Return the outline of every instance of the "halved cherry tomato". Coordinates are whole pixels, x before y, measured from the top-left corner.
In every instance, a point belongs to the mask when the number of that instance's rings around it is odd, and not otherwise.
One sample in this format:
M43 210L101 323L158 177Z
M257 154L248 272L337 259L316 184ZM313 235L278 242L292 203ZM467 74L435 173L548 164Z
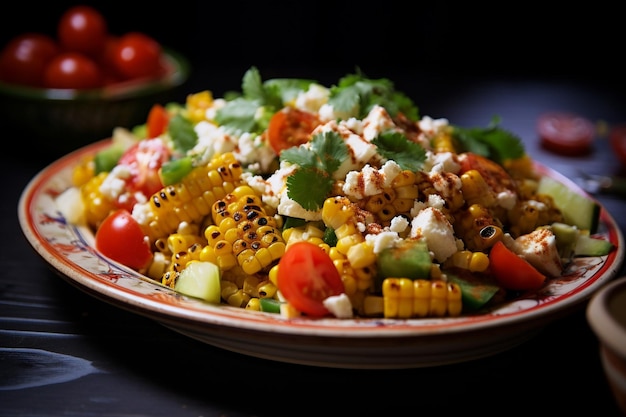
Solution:
M544 148L559 154L572 156L585 154L590 151L595 131L593 124L586 118L572 113L562 112L549 112L541 115L537 121L537 131L540 138L541 144Z
M14 38L3 48L0 57L0 80L10 83L38 87L43 86L43 74L48 63L59 51L59 47L55 40L47 35L38 33L25 33Z
M459 155L459 160L461 164L461 174L473 169L478 171L486 182L494 192L498 193L507 190L515 190L516 186L514 181L507 171L501 165L494 161L478 154L467 152Z
M157 103L153 105L149 112L147 120L147 138L155 138L159 136L166 131L169 121L169 116L164 106Z
M47 65L43 76L44 86L49 88L72 89L84 89L97 88L102 85L102 75L95 61L85 55L75 52L65 52L55 56Z
M320 120L315 114L290 107L286 107L275 113L270 120L267 132L269 144L278 155L282 150L305 143L309 141L311 132L320 124Z
M98 56L102 51L104 47L108 32L107 23L103 15L97 10L92 7L85 5L78 5L69 8L64 12L59 20L57 28L57 35L60 43L65 50L79 52L94 57Z
M123 78L128 79L147 77L155 77L161 75L164 70L161 61L162 47L156 40L145 34L137 32L130 32L121 36L114 47L114 50L112 55L113 63L117 71Z
M139 270L147 266L152 257L152 253L141 227L128 211L124 209L119 209L105 218L95 234L95 246L98 251L115 261L134 269Z
M345 291L341 278L331 258L318 246L305 240L290 245L279 262L277 280L278 287L285 299L299 311L314 317L321 317L329 314L328 309L324 306L323 301L330 296L339 295Z
M117 205L132 211L132 208L137 201L135 193L139 192L148 197L160 190L163 186L159 173L161 166L170 159L171 152L164 142L159 138L141 140L126 150L119 160L118 165L125 166L129 169L130 175L126 181L126 192L118 198Z
M545 282L546 276L542 274L528 262L506 247L502 241L499 241L494 244L489 253L490 269L497 281L506 289L519 291L534 290L539 289Z

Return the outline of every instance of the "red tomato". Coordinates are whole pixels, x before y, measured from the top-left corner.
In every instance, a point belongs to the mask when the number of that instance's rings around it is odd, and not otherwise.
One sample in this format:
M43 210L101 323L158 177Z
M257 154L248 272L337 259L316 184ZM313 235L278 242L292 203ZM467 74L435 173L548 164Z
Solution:
M100 12L89 6L83 5L79 5L67 9L58 22L57 30L59 42L66 50L78 52L94 57L100 54L104 47L108 32L106 20Z
M95 239L95 246L98 251L115 261L134 269L139 270L147 266L152 257L152 253L141 227L128 211L124 209L119 209L105 218L96 232Z
M541 288L547 278L529 263L506 247L502 241L498 241L492 247L489 254L490 264L490 268L497 281L506 289L519 291L534 290Z
M561 112L553 112L541 115L537 122L537 130L543 147L554 152L565 155L581 155L590 152L595 130L594 126L588 119L571 113Z
M147 138L153 138L157 137L166 131L169 121L169 116L166 110L162 105L158 104L154 104L151 109L148 115L147 122Z
M93 60L82 54L75 52L65 52L57 55L49 62L45 70L43 79L45 87L51 88L72 89L84 89L97 88L102 86L102 75L97 65Z
M609 134L609 137L612 148L618 158L622 163L622 164L626 164L626 124L612 127Z
M286 300L298 310L310 316L321 317L329 314L328 309L323 305L323 301L330 296L339 295L345 291L341 278L331 258L318 246L310 242L302 241L290 245L279 262L277 278L278 287Z
M516 185L514 181L507 171L498 163L483 156L471 152L467 152L460 155L459 158L461 165L461 174L473 169L478 171L486 182L494 192L498 193L503 191L516 189Z
M120 37L112 55L113 64L119 74L126 79L131 79L145 77L154 77L160 75L164 69L161 63L162 46L156 40L142 33L134 32L130 32Z
M282 151L282 150L308 142L312 131L321 123L315 114L289 107L287 107L274 114L270 120L267 132L268 142L277 155Z
M130 211L137 201L134 194L139 192L148 197L160 190L163 186L159 173L161 166L170 159L171 153L169 149L160 138L142 140L133 145L123 154L118 162L118 165L127 166L130 172L130 176L126 181L126 192L118 198L118 206L126 208Z
M6 82L36 87L41 87L43 84L43 76L45 68L50 60L59 52L59 47L54 39L46 35L38 33L26 33L12 39L3 49L0 56L0 79Z

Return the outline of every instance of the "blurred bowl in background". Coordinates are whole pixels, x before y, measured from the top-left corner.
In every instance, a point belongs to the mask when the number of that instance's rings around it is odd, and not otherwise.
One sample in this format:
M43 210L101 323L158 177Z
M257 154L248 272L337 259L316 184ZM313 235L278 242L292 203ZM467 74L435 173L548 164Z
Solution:
M622 277L610 282L595 293L588 304L586 312L587 320L598 339L600 344L600 354L603 368L613 394L621 411L626 415L626 277Z
M12 136L4 141L10 141L38 148L34 150L45 154L52 152L59 155L69 152L87 144L110 137L115 127L131 128L145 122L150 109L156 103L165 104L170 101L178 99L177 93L189 78L190 72L190 64L184 56L164 47L164 59L167 70L164 77L154 80L141 80L122 82L98 89L86 90L36 88L9 84L0 82L0 118L3 122L0 126L5 132L9 131Z

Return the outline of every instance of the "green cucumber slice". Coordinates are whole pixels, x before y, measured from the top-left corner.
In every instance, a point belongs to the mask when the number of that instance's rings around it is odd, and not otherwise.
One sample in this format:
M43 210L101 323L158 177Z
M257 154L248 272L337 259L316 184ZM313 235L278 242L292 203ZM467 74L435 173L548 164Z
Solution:
M210 262L205 262L198 261L188 263L182 271L177 279L174 289L178 292L186 295L204 300L211 303L219 304L221 300L220 271L218 266Z
M565 223L576 226L580 229L585 230L589 230L590 234L596 233L599 224L600 212L600 205L591 198L580 193L551 177L543 176L539 182L537 192L541 194L546 194L552 196L556 205L561 211L563 215Z
M599 238L595 238L587 235L581 234L578 238L574 250L574 256L602 256L606 255L611 252L614 247L612 243L604 239Z

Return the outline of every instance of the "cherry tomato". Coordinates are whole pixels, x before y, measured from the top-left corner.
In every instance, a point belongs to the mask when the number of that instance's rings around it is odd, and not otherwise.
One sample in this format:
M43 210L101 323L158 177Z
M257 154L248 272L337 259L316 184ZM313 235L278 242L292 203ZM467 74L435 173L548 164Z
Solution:
M97 88L102 85L102 75L96 63L88 57L82 54L75 52L65 52L57 55L48 63L45 70L43 79L45 87L50 88L73 89L84 89Z
M104 47L108 32L106 20L100 12L89 6L83 5L79 5L70 8L65 11L59 20L57 28L58 38L61 45L68 51L73 51L82 53L94 57L100 54Z
M490 269L498 282L506 289L519 291L534 290L539 289L545 282L546 276L542 274L528 262L507 248L501 240L494 244L489 253L490 265Z
M95 239L95 246L98 251L115 261L134 269L139 270L147 266L152 257L152 253L141 227L128 211L120 208L105 218L96 232Z
M151 37L142 33L136 32L131 32L123 35L119 38L112 57L114 66L119 74L126 79L131 79L145 77L154 77L160 75L163 70L161 59L162 49L160 43Z
M516 186L515 182L503 166L490 159L475 153L466 152L460 155L459 158L461 165L461 174L473 169L478 171L492 190L497 193L508 190L515 190Z
M157 137L166 131L169 121L169 116L166 110L162 105L158 104L154 104L149 112L147 120L147 138L153 138Z
M324 306L323 302L327 297L342 294L345 290L341 278L331 258L318 246L310 242L302 241L290 245L279 262L277 278L278 287L285 299L298 310L310 316L321 317L329 314L328 309Z
M43 84L43 77L44 71L48 63L59 51L59 47L54 39L46 35L38 33L26 33L12 39L3 49L0 56L0 79L6 82L36 87L41 87Z
M546 149L564 155L582 155L590 152L595 130L594 126L589 120L581 116L570 113L562 112L552 112L541 115L537 122L537 131L539 135L542 146Z
M160 190L163 186L159 173L161 166L170 159L171 153L169 149L160 138L142 140L130 147L119 159L118 165L126 166L130 172L130 176L126 180L126 192L119 197L117 203L119 207L123 207L131 211L133 206L137 201L135 193L139 192L148 197Z
M618 158L622 163L622 164L626 164L626 124L612 127L609 133L609 139L613 150Z
M290 107L287 107L274 114L270 120L267 132L268 142L277 155L282 151L282 150L308 142L310 139L310 135L315 128L321 123L316 115L311 113Z

